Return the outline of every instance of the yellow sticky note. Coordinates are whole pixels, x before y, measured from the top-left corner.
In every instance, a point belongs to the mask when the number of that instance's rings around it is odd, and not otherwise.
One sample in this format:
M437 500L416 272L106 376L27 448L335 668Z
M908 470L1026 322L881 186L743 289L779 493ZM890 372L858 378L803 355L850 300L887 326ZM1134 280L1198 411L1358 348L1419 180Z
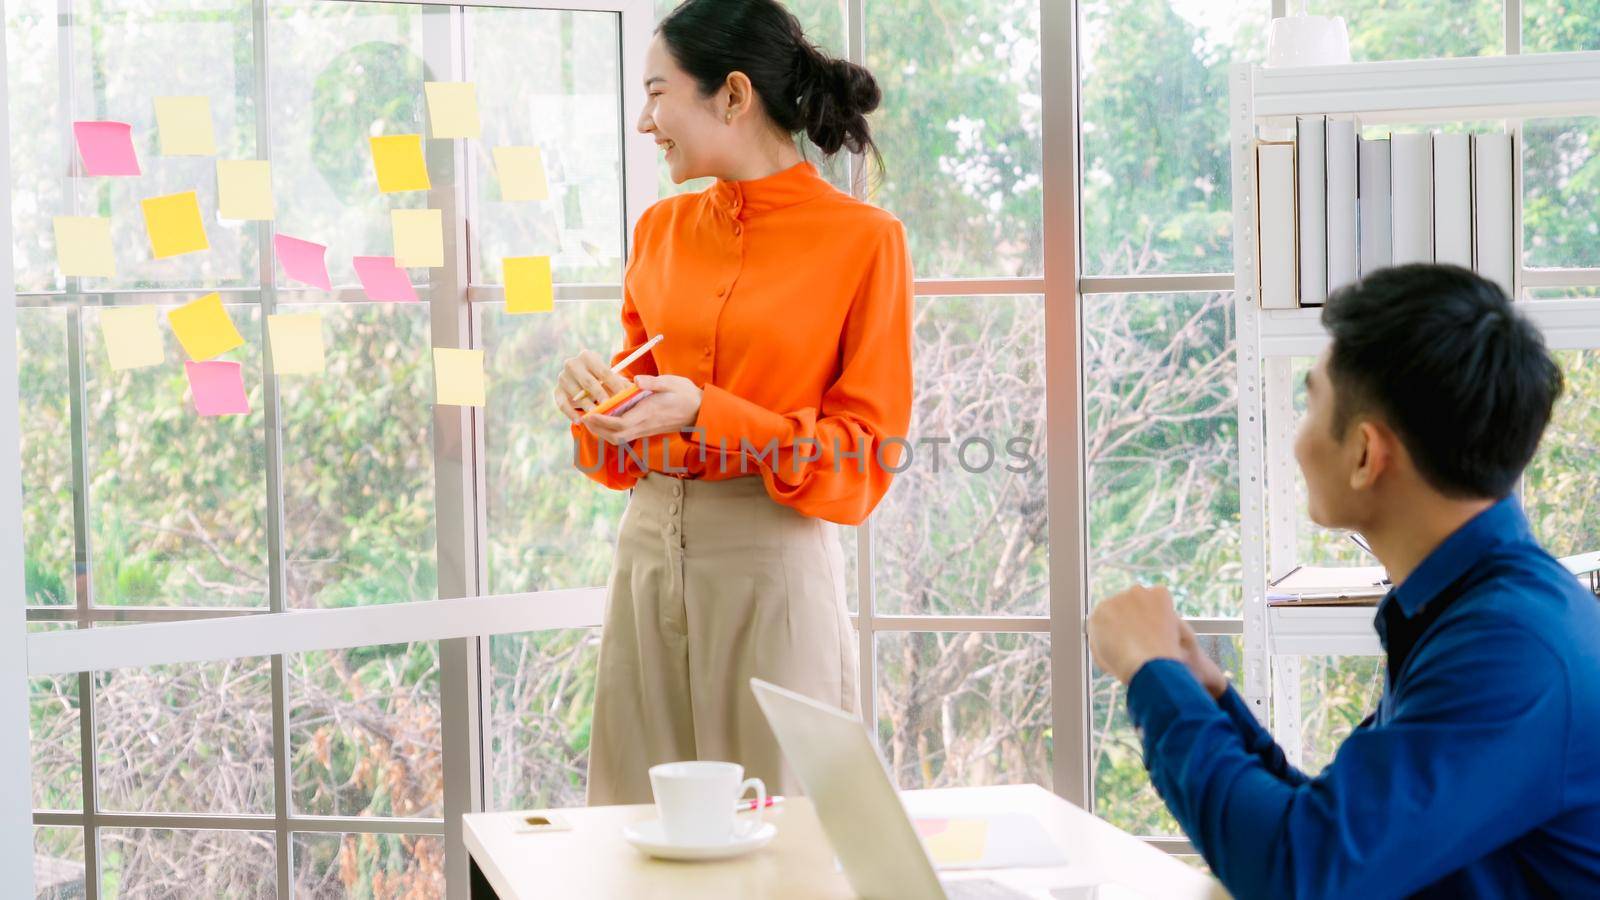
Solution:
M936 865L950 865L979 862L986 852L988 825L986 821L975 819L949 819L943 828L922 836L929 855Z
M278 375L297 374L317 374L325 371L325 350L322 332L322 316L317 313L301 314L273 314L268 316L268 328L273 371Z
M209 250L209 245L201 217L196 192L190 191L146 199L141 203L154 258L161 259L188 253Z
M214 155L216 151L209 96L159 96L154 101L162 155L171 156L197 155L202 156Z
M426 82L424 86L432 135L436 139L480 138L481 128L474 84L465 82Z
M553 311L553 286L550 260L548 256L503 258L503 272L505 285L506 313L511 314Z
M274 218L275 210L271 187L270 162L261 160L217 160L218 199L218 218L234 220L270 220Z
M102 309L99 316L100 328L112 369L119 371L159 365L164 362L163 340L157 324L156 307L147 305L123 307L107 307Z
M168 312L168 319L181 345L194 361L205 361L244 344L244 340L236 328L223 306L219 294L213 292Z
M442 212L434 209L391 209L394 258L399 267L438 267L444 265Z
M428 175L422 145L422 136L417 134L373 137L369 138L380 191L386 193L430 189L431 185Z
M539 201L548 199L548 186L540 149L532 146L504 146L493 149L496 173L500 183L502 200L515 202L528 201Z
M483 351L445 348L433 348L436 386L436 403L446 405L473 406L485 406L485 383Z
M78 216L57 216L52 219L59 267L63 276L96 277L113 277L117 274L109 218Z

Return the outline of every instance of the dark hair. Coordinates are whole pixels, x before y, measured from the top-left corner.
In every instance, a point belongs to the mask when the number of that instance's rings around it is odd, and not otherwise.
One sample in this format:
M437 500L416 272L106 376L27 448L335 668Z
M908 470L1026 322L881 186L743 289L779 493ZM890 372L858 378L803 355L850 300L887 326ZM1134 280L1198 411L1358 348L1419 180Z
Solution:
M1357 413L1376 412L1397 434L1430 486L1451 497L1499 499L1509 493L1534 453L1564 385L1561 371L1548 353L1539 330L1518 313L1498 285L1454 265L1412 264L1377 271L1329 296L1320 318L1333 338L1327 368L1334 390L1334 436L1342 436Z
M798 20L777 0L685 0L658 24L657 29L679 67L696 79L703 96L718 90L731 72L741 71L749 78L769 117L788 134L803 132L828 157L845 148L854 153L870 152L881 168L881 158L865 117L881 103L881 90L871 73L860 65L828 56L807 39Z

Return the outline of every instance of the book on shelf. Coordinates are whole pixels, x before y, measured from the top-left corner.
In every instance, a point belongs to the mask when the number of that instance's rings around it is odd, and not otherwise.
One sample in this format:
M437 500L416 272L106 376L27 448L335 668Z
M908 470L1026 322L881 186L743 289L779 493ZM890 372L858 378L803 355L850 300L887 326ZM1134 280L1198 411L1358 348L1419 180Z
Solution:
M1327 256L1328 237L1326 231L1327 220L1326 201L1328 192L1325 147L1325 119L1322 115L1296 117L1296 205L1299 306L1321 305L1326 300L1328 285Z
M1358 206L1359 264L1361 273L1368 273L1390 265L1392 258L1391 203L1391 156L1390 143L1387 138L1374 139L1358 138Z
M1327 236L1327 289L1329 293L1357 280L1359 276L1358 247L1358 174L1356 124L1353 118L1329 116L1326 121L1325 150L1327 174L1326 228Z
M1270 583L1267 598L1268 606L1317 606L1374 605L1390 591L1391 586L1384 566L1339 567L1297 566Z
M1498 284L1509 297L1513 294L1514 260L1513 183L1513 157L1512 136L1507 133L1474 134L1472 155L1474 207L1474 269L1482 276Z
M1294 309L1297 305L1297 277L1294 202L1295 186L1295 144L1291 141L1279 142L1261 142L1257 144L1258 202L1258 248L1261 306L1266 309Z
M1434 257L1433 238L1433 143L1431 133L1395 133L1391 135L1392 265L1399 265L1416 262L1432 262Z
M1473 262L1471 155L1471 137L1464 133L1435 133L1433 137L1433 188L1434 260L1471 269Z

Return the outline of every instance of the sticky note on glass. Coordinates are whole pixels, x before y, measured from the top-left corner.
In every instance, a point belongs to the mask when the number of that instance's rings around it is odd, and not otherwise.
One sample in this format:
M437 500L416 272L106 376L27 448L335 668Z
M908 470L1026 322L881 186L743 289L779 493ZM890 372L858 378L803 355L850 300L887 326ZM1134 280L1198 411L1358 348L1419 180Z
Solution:
M52 219L59 267L63 276L96 277L113 277L117 274L110 228L110 219L97 217L57 216Z
M325 245L277 233L274 237L274 247L277 258L285 273L290 279L326 290L331 290L331 282L326 266L325 257L326 249Z
M84 174L91 176L121 176L141 174L131 137L131 124L111 121L80 121L73 124L74 134L84 169Z
M374 301L416 301L418 298L408 273L397 265L393 257L358 256L353 258L354 268L368 298Z
M388 193L421 190L431 188L422 147L422 137L418 134L407 134L375 137L369 138L380 192Z
M481 128L474 84L465 82L427 82L424 84L432 137L439 139L470 138L480 138Z
M223 306L219 294L213 292L187 304L174 308L168 312L168 319L180 343L194 361L205 361L244 344L244 340L236 328Z
M493 149L496 171L500 184L502 200L513 202L548 200L548 187L540 149L532 146L504 146Z
M474 406L480 407L485 405L485 383L483 351L445 348L433 348L436 386L436 403L444 405Z
M161 154L167 156L210 156L216 153L210 98L205 96L161 96L154 99Z
M442 213L438 209L397 209L390 212L393 232L394 256L397 265L404 267L438 267L444 265Z
M325 347L322 334L322 316L317 313L302 314L273 314L268 316L269 343L273 370L277 375L322 373L325 368Z
M271 187L270 162L261 160L217 160L218 201L218 218L234 220L272 220L276 214Z
M240 363L223 361L185 361L185 367L195 408L200 416L213 416L245 414L249 412L248 401L245 394Z
M142 368L158 365L164 362L164 350L162 337L158 326L155 306L142 305L126 307L107 307L102 309L99 317L100 327L112 369L118 371Z
M553 289L550 259L546 256L503 258L503 272L506 302L505 311L509 314L548 312L553 309Z
M209 250L209 245L201 217L196 192L190 191L142 200L141 204L153 254L158 260L188 253Z

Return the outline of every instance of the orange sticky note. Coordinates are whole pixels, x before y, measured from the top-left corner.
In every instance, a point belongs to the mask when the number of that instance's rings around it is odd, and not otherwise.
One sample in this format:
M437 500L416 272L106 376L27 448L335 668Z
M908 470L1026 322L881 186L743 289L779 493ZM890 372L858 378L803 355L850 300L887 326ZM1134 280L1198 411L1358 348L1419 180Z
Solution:
M481 407L485 405L485 394L484 355L482 350L473 350L446 348L433 348L436 389L436 400L437 404Z
M158 260L188 253L209 250L209 245L202 221L196 193L190 191L142 200L141 204L153 254Z
M194 361L205 361L244 344L244 340L223 307L219 294L213 292L187 304L174 308L168 312L168 319L180 343Z
M430 189L431 185L428 175L422 145L422 136L417 134L372 137L369 139L380 192L388 193Z
M553 308L553 286L550 260L548 256L503 258L506 304L505 310L509 315L536 312L550 312Z

